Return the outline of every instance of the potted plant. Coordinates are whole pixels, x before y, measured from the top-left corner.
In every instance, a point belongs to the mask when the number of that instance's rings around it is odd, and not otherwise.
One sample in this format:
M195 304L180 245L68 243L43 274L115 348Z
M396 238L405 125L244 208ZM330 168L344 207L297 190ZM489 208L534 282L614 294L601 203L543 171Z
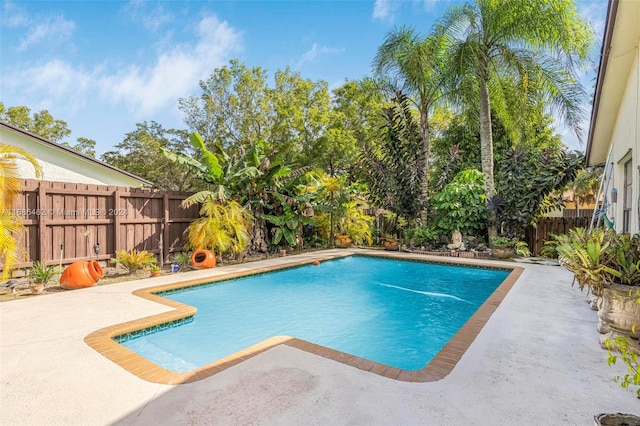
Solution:
M491 251L492 257L500 259L505 259L513 257L515 254L516 239L504 236L492 236L490 239Z
M399 249L399 240L397 237L386 234L383 234L382 239L383 247L385 250L392 251L398 251Z
M29 274L29 278L31 278L32 282L29 286L33 294L42 294L44 291L44 289L48 283L57 273L55 266L46 266L43 262L39 261L35 261L32 266L31 270Z
M352 242L352 241L349 236L350 235L343 234L339 234L334 237L336 247L341 248L346 248L350 246Z
M150 267L150 273L152 277L156 277L161 275L162 271L159 265L155 264Z
M606 348L606 341L620 336L629 339L630 346L634 352L640 353L640 347L637 342L638 336L635 328L639 326L640 306L636 300L635 292L640 289L640 235L618 234L612 230L598 228L588 231L583 228L573 228L568 234L555 236L560 265L573 272L581 290L586 287L596 296L599 320L598 331L602 334L601 345Z

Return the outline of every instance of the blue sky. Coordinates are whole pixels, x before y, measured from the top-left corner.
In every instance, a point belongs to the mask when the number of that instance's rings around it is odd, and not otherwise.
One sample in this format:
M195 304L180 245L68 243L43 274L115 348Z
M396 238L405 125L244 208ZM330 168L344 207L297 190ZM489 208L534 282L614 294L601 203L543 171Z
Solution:
M290 67L304 78L327 81L331 88L339 87L346 79L359 79L371 73L371 62L386 34L396 26L409 25L426 34L445 9L463 1L453 0L377 0L307 1L303 0L221 1L3 1L0 22L0 100L7 106L26 105L34 112L46 109L56 118L66 121L73 132L68 141L83 137L96 140L98 156L122 141L126 133L135 130L135 123L154 120L167 128L185 128L182 115L177 108L177 98L201 94L197 83L235 57L250 67L259 66L269 71L270 78L279 69ZM588 94L592 93L607 5L606 0L583 0L578 2L578 9L591 23L596 33L597 45L592 56L594 63L581 77ZM569 146L580 150L576 138L560 126L558 131Z

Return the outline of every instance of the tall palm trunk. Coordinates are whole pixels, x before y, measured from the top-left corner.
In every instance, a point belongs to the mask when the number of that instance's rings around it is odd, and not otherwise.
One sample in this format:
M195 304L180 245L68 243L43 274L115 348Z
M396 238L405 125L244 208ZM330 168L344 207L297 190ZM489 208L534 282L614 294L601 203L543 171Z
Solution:
M423 206L420 214L420 218L423 226L427 226L428 214L428 201L429 179L430 140L428 114L429 107L424 101L420 110L420 133L422 144L423 171L422 182L422 191L421 193Z
M252 237L250 248L252 253L265 253L268 251L267 232L266 221L259 216L264 212L262 206L257 206L253 212L253 216L252 231L251 233Z
M485 192L486 200L488 200L496 194L494 179L494 168L493 145L491 122L490 100L488 86L488 73L486 60L480 60L478 73L479 95L480 127L481 163L484 180ZM490 213L488 231L490 237L497 235L496 225L495 223L496 217L494 212Z

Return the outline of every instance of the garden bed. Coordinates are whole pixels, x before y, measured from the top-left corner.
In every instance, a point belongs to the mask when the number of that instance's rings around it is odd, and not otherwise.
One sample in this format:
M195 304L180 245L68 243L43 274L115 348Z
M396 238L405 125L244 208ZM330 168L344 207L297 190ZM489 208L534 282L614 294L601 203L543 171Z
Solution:
M33 294L29 287L29 278L17 278L18 285L13 288L4 287L0 287L0 302L3 302L69 291L73 291L62 288L58 282L60 275L56 275L53 281L48 284L42 294ZM142 270L133 273L129 273L125 270L121 268L111 267L103 267L104 273L104 277L97 282L97 286L109 285L116 283L151 278L150 271ZM280 256L280 252L272 253L250 255L238 260L231 260L225 259L218 265L221 266L257 261ZM184 267L175 273L171 272L171 263L167 262L162 270L162 275L173 275L195 270L189 266ZM300 250L288 250L287 253L291 255L314 251L323 249L304 249Z
M457 257L462 258L490 259L490 252L468 251L458 251L454 250L448 251L434 251L414 249L402 248L402 251L414 254L421 254L435 256Z

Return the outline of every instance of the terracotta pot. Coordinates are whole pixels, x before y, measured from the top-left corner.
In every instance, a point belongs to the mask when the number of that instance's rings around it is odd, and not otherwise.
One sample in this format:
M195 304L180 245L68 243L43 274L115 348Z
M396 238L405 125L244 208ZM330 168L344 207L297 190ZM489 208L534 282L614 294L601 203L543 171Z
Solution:
M286 255L286 251L285 249L281 249L280 252L280 257L285 257Z
M505 259L512 258L515 254L515 248L511 245L494 245L492 248L491 256L498 259Z
M42 294L44 291L44 283L34 283L29 286L30 290L31 288L32 294Z
M196 269L205 269L215 267L216 263L216 258L214 253L209 250L201 249L194 252L191 257L191 265Z
M350 246L352 242L349 236L347 235L336 235L335 238L335 243L336 247L341 248L346 248Z
M74 262L65 269L61 276L59 281L62 288L69 289L76 289L90 287L94 286L98 280L104 277L104 273L101 267L97 261L93 260L89 261L82 261Z
M153 277L157 277L161 275L162 273L162 271L158 270L156 271L151 271L151 276Z
M395 238L387 238L383 240L383 246L385 250L392 251L398 251L399 249L399 240Z

